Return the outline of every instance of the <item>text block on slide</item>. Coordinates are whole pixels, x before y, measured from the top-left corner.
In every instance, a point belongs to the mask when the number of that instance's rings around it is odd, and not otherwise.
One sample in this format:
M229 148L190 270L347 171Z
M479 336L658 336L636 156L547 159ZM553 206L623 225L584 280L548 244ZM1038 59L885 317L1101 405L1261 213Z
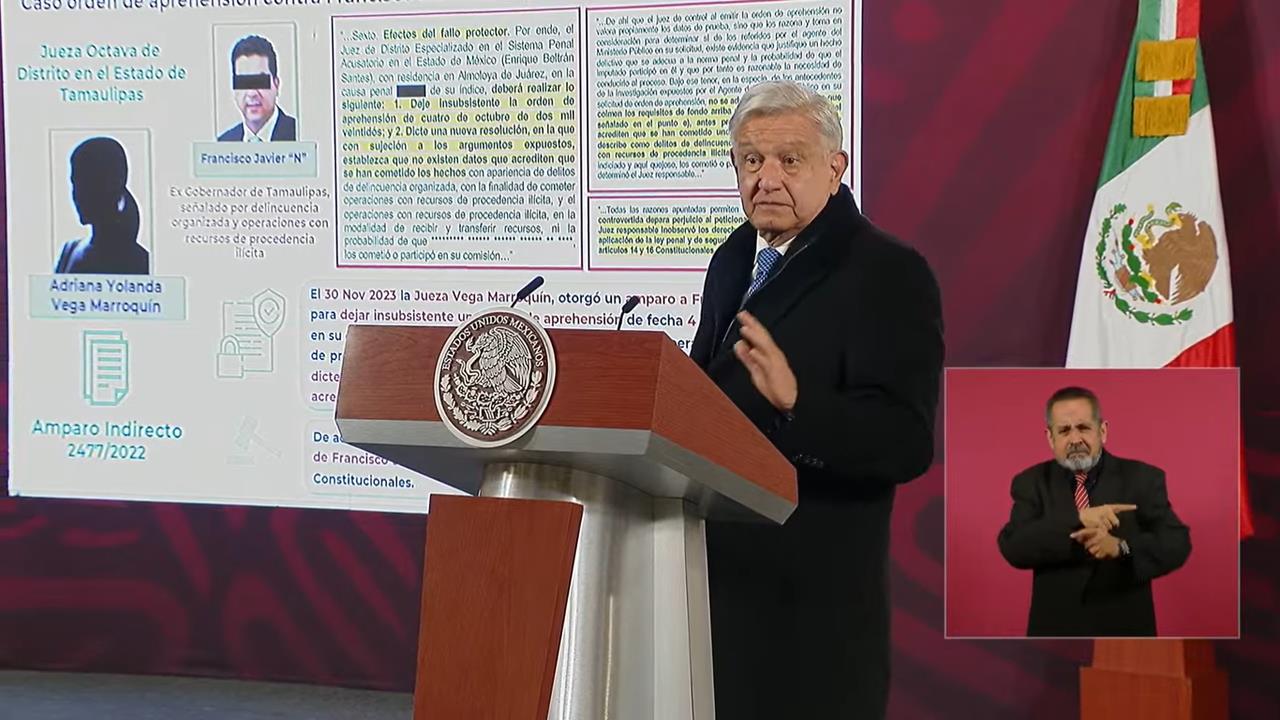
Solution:
M72 3L0 3L9 313L9 488L16 495L427 512L429 496L448 487L343 443L333 420L347 329L351 323L454 326L486 308L506 304L536 274L546 283L520 306L549 328L612 329L628 296L642 299L622 328L665 331L685 351L698 330L704 270L714 250L745 220L728 154L727 119L743 89L760 80L791 78L819 90L839 108L853 165L847 179L858 192L861 0L771 0L669 3L580 0L560 3L350 0L298 3L245 0Z

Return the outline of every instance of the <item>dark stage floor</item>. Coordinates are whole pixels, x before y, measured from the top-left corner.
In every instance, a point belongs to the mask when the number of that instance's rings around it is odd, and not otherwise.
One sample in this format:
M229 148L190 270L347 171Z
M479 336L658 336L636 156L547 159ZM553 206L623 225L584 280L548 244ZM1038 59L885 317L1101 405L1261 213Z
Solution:
M413 695L293 684L207 679L18 671L0 671L0 720L310 720L410 720Z

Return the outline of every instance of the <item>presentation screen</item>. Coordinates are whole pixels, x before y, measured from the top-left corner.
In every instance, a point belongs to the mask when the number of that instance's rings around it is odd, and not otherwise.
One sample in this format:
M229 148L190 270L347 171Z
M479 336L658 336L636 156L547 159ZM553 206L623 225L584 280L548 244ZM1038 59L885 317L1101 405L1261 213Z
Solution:
M859 195L860 0L669 3L344 0L2 0L10 356L10 492L16 495L425 511L429 493L451 491L437 482L341 443L333 418L346 329L352 323L454 326L480 310L507 303L536 274L546 282L522 307L549 328L612 328L626 296L642 298L624 328L665 331L686 350L695 333L704 269L716 245L744 220L729 156L726 122L741 91L760 80L794 78L831 98L842 114L852 167L846 180Z

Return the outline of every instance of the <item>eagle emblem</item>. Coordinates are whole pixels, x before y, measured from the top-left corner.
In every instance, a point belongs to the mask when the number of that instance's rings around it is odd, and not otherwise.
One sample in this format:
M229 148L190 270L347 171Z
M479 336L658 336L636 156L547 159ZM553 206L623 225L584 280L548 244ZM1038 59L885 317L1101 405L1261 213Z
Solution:
M457 437L471 445L492 447L512 442L534 426L548 403L554 382L555 360L549 336L535 319L521 311L509 308L495 308L476 315L454 330L442 349L437 362L435 382L437 406L441 419Z
M490 391L497 390L508 393L513 393L527 389L532 371L532 356L528 344L511 330L501 326L495 326L475 337L467 340L464 346L471 356L465 363L459 360L458 376L462 381Z
M1147 205L1145 214L1129 213L1126 204L1117 203L1102 221L1095 251L1095 268L1101 282L1103 295L1122 314L1141 324L1163 326L1182 324L1191 320L1194 310L1186 304L1207 290L1218 264L1217 238L1211 225L1172 201L1159 213L1154 205Z

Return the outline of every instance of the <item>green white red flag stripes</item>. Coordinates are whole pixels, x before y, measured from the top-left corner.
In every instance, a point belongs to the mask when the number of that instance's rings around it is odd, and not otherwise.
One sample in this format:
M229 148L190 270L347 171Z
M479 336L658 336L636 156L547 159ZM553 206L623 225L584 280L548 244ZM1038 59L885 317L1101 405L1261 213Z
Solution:
M1200 0L1139 0L1139 15L1108 139L1107 148L1082 251L1066 366L1135 368L1235 366L1235 352L1230 275L1211 112L1202 56L1198 41ZM1170 113L1182 112L1185 134L1136 137L1137 128L1165 127ZM1242 536L1252 533L1243 469L1240 475ZM1160 115L1158 124L1148 122L1153 107ZM1147 76L1139 79L1140 55Z

